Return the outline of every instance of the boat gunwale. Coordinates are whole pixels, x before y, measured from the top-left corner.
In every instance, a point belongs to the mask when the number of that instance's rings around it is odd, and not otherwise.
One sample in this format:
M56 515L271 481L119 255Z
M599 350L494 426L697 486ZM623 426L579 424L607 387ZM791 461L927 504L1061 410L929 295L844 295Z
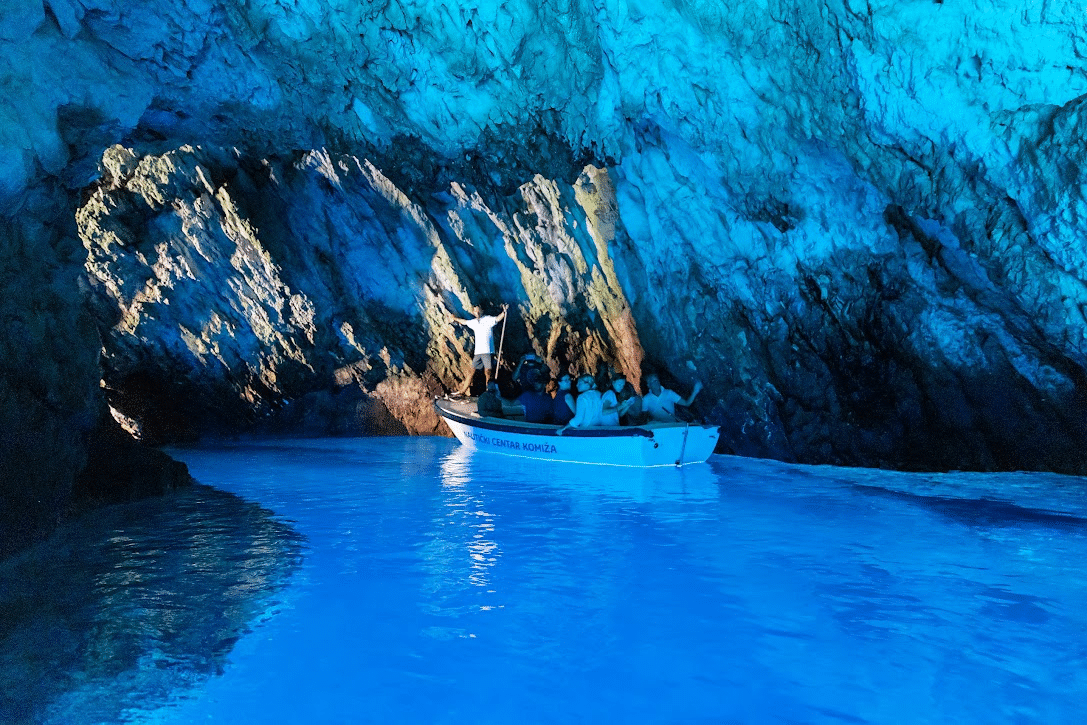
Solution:
M561 436L557 432L561 426L550 424L536 424L480 416L472 417L453 410L446 404L456 402L438 398L433 402L441 417L447 417L460 424L476 428L514 434L550 437L609 438L642 437L652 439L655 430L678 429L687 427L710 428L718 427L692 423L658 423L651 428L641 426L635 427L605 427L569 428Z

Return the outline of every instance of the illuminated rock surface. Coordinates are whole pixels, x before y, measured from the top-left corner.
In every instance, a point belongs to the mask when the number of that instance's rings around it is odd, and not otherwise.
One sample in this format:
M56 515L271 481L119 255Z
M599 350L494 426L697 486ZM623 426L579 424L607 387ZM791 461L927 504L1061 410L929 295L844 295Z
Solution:
M449 322L473 302L514 304L506 345L512 355L534 348L555 362L671 369L682 392L699 376L706 385L695 412L723 426L722 450L806 461L906 467L1084 470L1085 239L1085 15L1073 2L718 2L389 3L184 0L164 5L98 0L17 3L0 16L6 95L1 109L0 240L0 470L6 490L28 484L39 511L17 519L27 532L43 529L84 462L104 383L110 403L154 440L265 424L324 431L433 431L427 396L459 382L467 364L466 337Z

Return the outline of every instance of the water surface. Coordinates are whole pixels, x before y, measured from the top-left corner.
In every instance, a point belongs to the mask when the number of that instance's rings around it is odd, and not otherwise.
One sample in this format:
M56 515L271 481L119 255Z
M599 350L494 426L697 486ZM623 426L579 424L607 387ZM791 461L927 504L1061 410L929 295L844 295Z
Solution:
M196 487L134 504L105 507L61 527L51 539L0 564L0 723L106 723L142 717L144 711L192 691L228 667L228 657L237 640L279 610L278 595L300 565L302 536L268 512L229 493L204 486Z
M193 677L126 707L118 718L137 722L712 723L780 723L1087 722L1087 575L1087 513L1082 479L1042 475L914 475L794 466L719 456L707 465L647 472L536 462L493 454L473 454L449 439L267 441L177 452L198 480L258 504L304 548L268 607ZM129 685L124 680L66 694L63 709L45 709L52 722L79 722L83 698L120 697ZM174 587L190 586L180 573Z

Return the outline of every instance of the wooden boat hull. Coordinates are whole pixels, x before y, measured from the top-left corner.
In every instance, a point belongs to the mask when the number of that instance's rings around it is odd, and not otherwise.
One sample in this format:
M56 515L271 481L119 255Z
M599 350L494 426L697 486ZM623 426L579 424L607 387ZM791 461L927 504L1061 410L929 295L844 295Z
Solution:
M653 423L638 427L600 427L568 430L561 436L557 434L558 426L526 423L521 421L479 417L473 401L435 400L435 408L462 445L479 450L535 459L599 465L639 467L679 466L705 462L712 453L719 437L718 427L683 423Z

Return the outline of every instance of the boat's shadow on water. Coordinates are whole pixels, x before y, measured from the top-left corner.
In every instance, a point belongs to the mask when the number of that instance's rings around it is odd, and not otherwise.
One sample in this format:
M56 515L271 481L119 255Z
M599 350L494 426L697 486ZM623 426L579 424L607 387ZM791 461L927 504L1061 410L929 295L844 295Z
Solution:
M208 677L220 674L237 639L279 606L274 598L300 564L303 546L300 536L265 510L228 493L199 485L163 498L107 508L61 529L51 540L0 564L0 723L115 722L134 709L150 709L182 694Z

